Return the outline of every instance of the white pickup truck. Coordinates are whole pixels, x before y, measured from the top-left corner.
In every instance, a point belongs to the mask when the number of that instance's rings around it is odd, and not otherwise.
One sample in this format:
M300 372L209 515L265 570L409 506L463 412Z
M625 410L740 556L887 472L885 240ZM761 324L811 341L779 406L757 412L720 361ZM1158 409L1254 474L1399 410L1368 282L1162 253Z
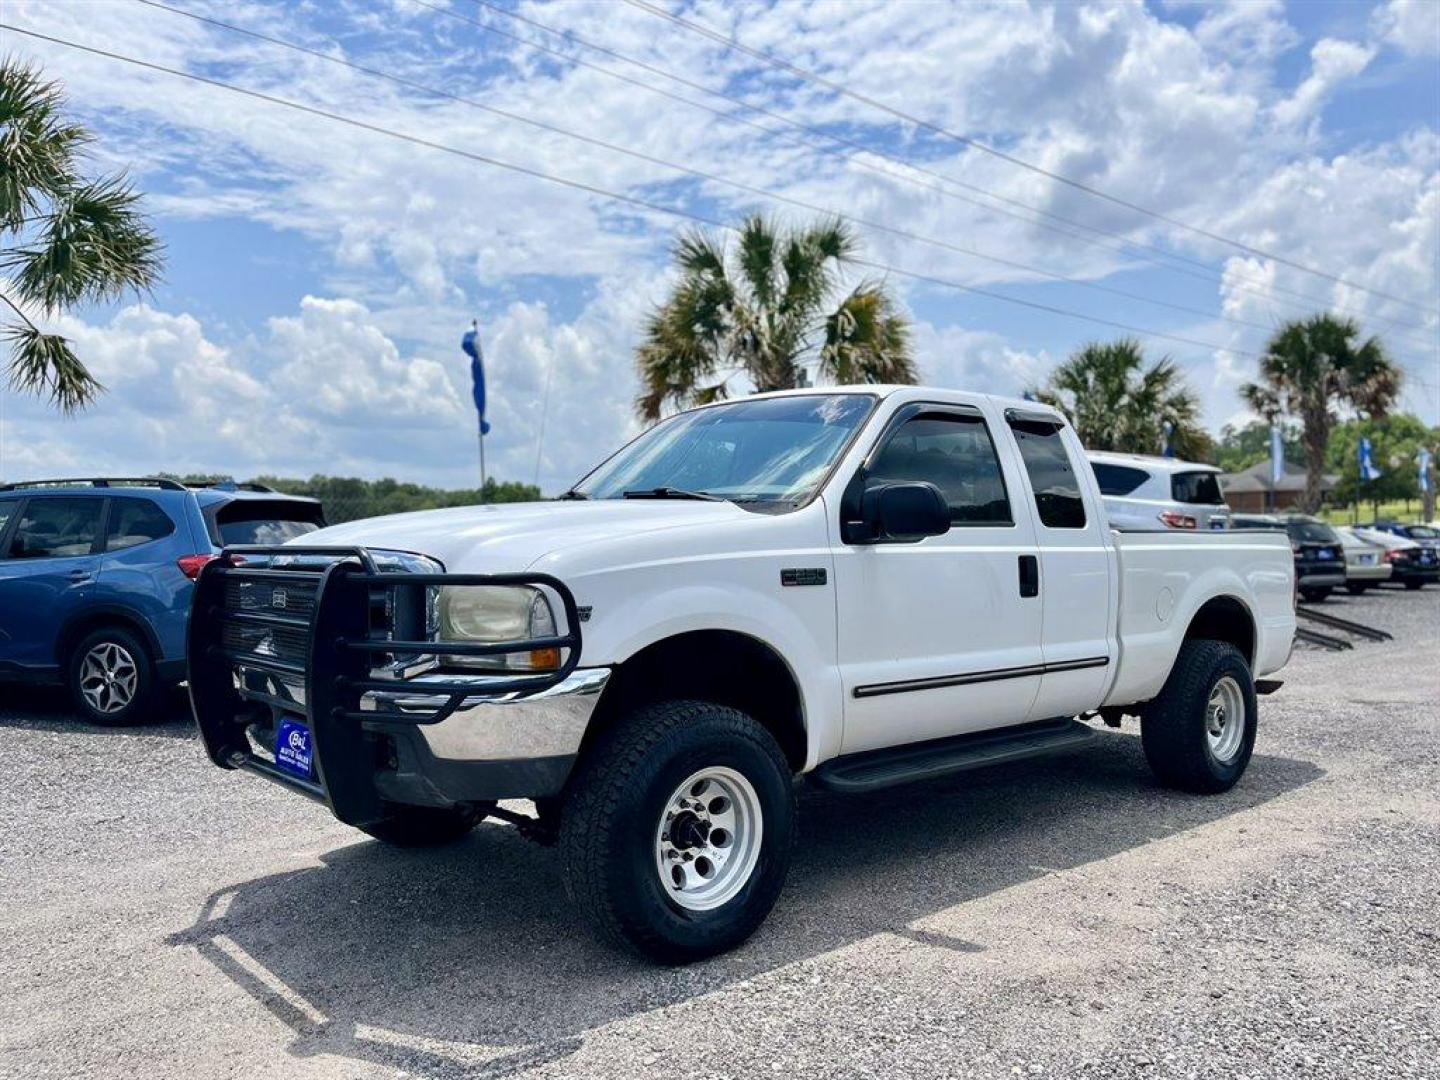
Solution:
M856 387L768 394L687 411L660 422L604 462L557 501L438 510L340 524L279 548L229 548L200 574L191 621L190 688L197 721L214 764L258 773L323 802L341 819L387 842L414 845L452 841L489 815L561 850L569 893L606 935L662 962L688 961L734 947L755 930L775 902L790 863L797 778L855 793L1072 747L1098 735L1089 720L1139 715L1145 755L1161 783L1191 792L1223 792L1239 780L1252 754L1259 693L1289 657L1295 627L1293 561L1285 536L1259 533L1119 534L1106 527L1098 488L1077 438L1058 413L1037 404L940 389ZM500 800L533 799L534 814Z

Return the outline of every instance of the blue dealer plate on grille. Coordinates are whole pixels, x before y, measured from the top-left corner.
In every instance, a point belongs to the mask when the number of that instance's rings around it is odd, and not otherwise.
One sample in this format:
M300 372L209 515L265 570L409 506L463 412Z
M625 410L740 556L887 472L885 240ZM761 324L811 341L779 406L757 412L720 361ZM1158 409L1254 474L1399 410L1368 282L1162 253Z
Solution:
M288 718L281 721L277 734L274 752L276 763L279 768L297 777L308 780L313 779L313 746L312 735L306 724Z

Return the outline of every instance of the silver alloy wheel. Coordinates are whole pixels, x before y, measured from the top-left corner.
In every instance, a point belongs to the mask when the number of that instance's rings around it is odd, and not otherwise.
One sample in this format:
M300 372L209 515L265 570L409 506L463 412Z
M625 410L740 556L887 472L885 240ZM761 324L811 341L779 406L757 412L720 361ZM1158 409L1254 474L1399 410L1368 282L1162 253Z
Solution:
M732 769L718 766L699 770L678 786L665 803L655 835L656 867L667 894L677 905L692 911L710 911L730 901L748 882L758 861L763 835L763 817L757 792L745 776Z
M98 713L109 714L121 711L133 701L138 686L139 670L135 659L127 649L115 642L99 642L86 653L82 661L79 682L81 692L87 703Z
M1243 741L1246 724L1246 713L1244 695L1238 682L1232 677L1227 675L1218 680L1212 690L1207 703L1205 720L1207 741L1213 757L1222 764L1227 764L1236 757Z

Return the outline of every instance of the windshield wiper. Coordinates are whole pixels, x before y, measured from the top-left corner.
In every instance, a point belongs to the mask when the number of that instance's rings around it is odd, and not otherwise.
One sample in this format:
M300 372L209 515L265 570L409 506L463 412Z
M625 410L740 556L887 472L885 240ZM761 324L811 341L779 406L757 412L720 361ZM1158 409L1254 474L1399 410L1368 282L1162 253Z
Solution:
M587 500L591 497L586 493L571 489L556 497L557 501L583 500Z
M648 489L627 490L622 493L622 497L628 499L674 499L708 501L727 501L718 496L701 491L694 491L665 486Z

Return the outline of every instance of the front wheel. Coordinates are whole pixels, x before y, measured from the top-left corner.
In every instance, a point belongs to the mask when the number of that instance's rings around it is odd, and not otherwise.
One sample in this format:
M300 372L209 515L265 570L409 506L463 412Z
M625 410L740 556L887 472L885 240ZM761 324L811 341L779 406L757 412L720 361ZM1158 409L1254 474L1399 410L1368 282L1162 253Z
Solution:
M1144 710L1141 729L1143 749L1153 772L1165 785L1197 793L1218 793L1229 789L1240 779L1251 757L1257 728L1257 705L1251 672L1242 654L1231 644L1212 640L1185 641L1162 691Z
M568 892L604 937L662 963L688 963L732 949L751 935L772 908L789 869L796 811L790 770L774 737L754 719L734 709L703 702L664 702L640 710L609 732L587 757L567 791L561 815L560 843Z

